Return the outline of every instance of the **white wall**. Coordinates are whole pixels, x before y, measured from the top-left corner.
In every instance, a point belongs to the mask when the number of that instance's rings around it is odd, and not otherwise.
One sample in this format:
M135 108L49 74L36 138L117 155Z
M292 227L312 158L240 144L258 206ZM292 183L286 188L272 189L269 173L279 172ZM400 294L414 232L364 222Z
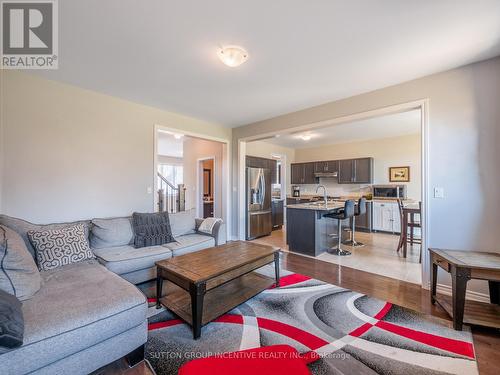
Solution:
M135 211L153 211L153 194L148 194L148 187L154 188L154 124L229 140L231 136L231 129L206 122L123 100L23 73L14 71L2 71L3 78L1 93L3 135L0 148L4 161L1 193L2 213L41 223L97 217L128 215Z
M500 185L500 150L498 143L500 136L500 57L489 60L345 99L233 129L233 143L237 145L239 139L272 132L277 132L311 123L381 108L392 105L429 98L429 188L444 187L445 199L429 198L429 246L434 247L500 252L497 233L500 220L500 195L497 190ZM468 283L471 290L487 293L486 282L475 282ZM450 284L450 277L440 272L439 282ZM237 147L233 147L233 167L238 159ZM234 205L238 202L238 192L234 192ZM239 186L236 179L232 186Z
M287 194L290 193L291 186L290 165L292 163L295 161L295 149L290 148L276 145L263 141L255 141L246 143L246 155L253 156L271 159L273 154L284 155L286 158L286 162L284 168L286 190Z
M222 200L223 180L222 170L223 162L223 143L190 137L185 137L184 144L184 154L183 158L184 176L184 182L186 189L186 209L196 208L196 204L199 198L197 195L197 188L199 181L199 169L198 160L208 158L215 157L215 173L213 174L214 180L214 215L217 217L223 217L222 213L226 210L227 203ZM199 186L201 190L198 194L203 194L203 186Z
M295 150L295 162L301 162L344 159L363 157L374 157L374 184L403 184L407 186L408 199L421 200L421 139L420 134L410 135L356 142L339 144L309 148L303 148ZM337 184L334 179L322 178L319 182L327 187L329 195L342 196L367 191L366 186L357 184ZM410 183L389 183L389 167L395 166L410 166ZM314 194L317 185L302 185L301 193Z

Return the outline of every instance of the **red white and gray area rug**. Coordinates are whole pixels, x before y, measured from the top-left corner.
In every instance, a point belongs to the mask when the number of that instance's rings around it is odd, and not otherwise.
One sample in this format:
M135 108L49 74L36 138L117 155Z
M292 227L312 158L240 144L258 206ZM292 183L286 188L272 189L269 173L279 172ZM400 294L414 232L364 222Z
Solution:
M478 374L471 332L453 330L444 322L395 305L298 274L287 274L281 278L281 287L267 290L202 328L202 337L193 341L191 328L167 310L154 308L154 299L150 298L149 319L149 337L146 346L146 356L158 375L167 374L176 374L182 365L196 359L218 356L224 358L223 353L232 353L231 360L238 359L238 353L253 348L263 348L270 368L284 360L279 354L283 347L292 347L298 351L300 358L312 374ZM245 369L251 373L250 364L242 357ZM277 352L269 358L275 346ZM259 370L258 375L270 372Z

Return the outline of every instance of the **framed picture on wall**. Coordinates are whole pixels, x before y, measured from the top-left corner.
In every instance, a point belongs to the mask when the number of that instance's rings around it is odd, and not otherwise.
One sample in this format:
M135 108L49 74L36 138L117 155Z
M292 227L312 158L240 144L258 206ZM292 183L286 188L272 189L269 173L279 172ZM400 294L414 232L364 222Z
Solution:
M410 168L409 166L405 166L403 167L390 167L389 170L389 181L392 182L409 182L410 180Z

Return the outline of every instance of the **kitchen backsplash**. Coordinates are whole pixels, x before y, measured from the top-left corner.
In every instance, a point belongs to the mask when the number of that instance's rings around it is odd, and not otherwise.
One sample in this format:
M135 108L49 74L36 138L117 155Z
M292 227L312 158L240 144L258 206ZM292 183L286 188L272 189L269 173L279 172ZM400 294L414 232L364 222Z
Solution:
M330 196L360 196L372 192L372 185L348 184L338 184L333 180L329 178L321 178L319 184L304 184L300 185L300 191L301 195L316 195L316 189L318 185L324 185L327 190L327 194ZM319 195L323 194L321 189L318 194Z

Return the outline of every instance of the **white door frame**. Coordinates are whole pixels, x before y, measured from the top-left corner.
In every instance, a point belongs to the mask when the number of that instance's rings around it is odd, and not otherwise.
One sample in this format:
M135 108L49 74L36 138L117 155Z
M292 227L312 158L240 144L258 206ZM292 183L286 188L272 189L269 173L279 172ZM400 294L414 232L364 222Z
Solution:
M196 181L197 179L196 188L196 205L197 217L202 218L204 213L203 200L202 196L203 186L203 174L201 173L203 168L202 161L213 160L213 174L212 178L216 178L213 181L214 191L212 192L214 209L214 216L218 209L220 203L218 199L217 200L220 179L219 178L216 161L216 156L208 156L201 158L197 159L197 174Z
M280 129L280 133L287 132L297 132L321 128L328 126L368 119L371 118L413 110L420 110L421 114L421 160L422 164L421 169L422 213L422 262L421 266L422 282L422 287L428 290L430 286L429 259L428 252L423 250L428 248L428 240L430 236L429 217L429 200L430 196L429 175L429 99L426 98L414 101L392 105L372 110L352 114L335 118L284 129ZM245 164L246 142L269 138L275 135L279 131L275 131L252 136L237 139L238 153L238 229L239 239L245 240Z
M158 149L157 145L158 139L158 131L162 130L174 133L182 133L183 135L210 141L222 143L222 159L221 157L222 170L217 173L222 183L220 184L222 189L221 195L222 199L219 203L221 206L222 218L226 226L226 240L229 240L229 236L232 231L232 213L231 208L232 204L231 199L230 159L231 151L231 140L211 136L196 132L188 131L182 129L158 124L154 124L153 131L153 142L154 146L153 157L153 185L152 211L155 211L158 203L158 199L156 191L157 183L158 157ZM214 164L214 170L216 167Z

